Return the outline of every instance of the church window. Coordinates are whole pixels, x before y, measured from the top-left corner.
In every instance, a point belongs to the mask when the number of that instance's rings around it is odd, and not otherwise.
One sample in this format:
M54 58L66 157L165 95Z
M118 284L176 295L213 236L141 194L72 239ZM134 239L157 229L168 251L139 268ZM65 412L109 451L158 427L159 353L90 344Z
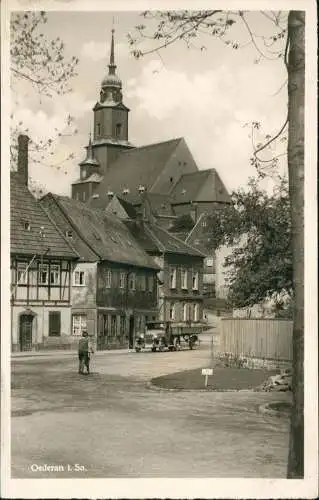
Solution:
M97 125L97 135L100 136L101 134L101 125L99 122Z
M116 126L116 136L119 137L121 135L122 125L121 123L117 123Z
M81 179L85 179L86 175L86 170L84 167L81 171Z

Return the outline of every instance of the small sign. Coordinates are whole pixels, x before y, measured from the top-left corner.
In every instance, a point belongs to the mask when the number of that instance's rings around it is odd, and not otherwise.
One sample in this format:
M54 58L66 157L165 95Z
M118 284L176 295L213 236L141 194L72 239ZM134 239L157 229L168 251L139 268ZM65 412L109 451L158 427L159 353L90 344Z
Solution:
M213 369L211 368L204 368L206 369L202 369L202 375L207 375L205 376L213 375Z
M203 369L202 370L202 375L206 376L205 377L205 387L207 387L208 383L208 376L214 375L213 374L213 369L211 368L205 368Z

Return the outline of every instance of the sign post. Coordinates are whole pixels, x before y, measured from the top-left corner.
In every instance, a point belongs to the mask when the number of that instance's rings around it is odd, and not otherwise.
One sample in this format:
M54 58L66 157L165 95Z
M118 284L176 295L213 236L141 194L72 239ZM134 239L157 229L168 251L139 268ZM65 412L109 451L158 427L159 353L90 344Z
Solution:
M202 370L202 375L206 376L205 377L205 387L207 387L208 383L208 376L214 375L213 374L213 369L211 368L205 368L203 369Z

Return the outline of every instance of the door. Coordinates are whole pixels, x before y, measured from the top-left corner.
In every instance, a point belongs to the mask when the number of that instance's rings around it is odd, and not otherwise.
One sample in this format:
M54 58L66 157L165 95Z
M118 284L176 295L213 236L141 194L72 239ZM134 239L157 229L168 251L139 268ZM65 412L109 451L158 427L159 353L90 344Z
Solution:
M49 311L49 336L60 336L61 332L61 315L60 311Z
M34 316L33 316L29 314L22 314L20 317L20 332L19 336L20 344L20 351L31 351L32 349L32 328Z
M129 349L133 349L134 345L134 317L132 314L129 319Z

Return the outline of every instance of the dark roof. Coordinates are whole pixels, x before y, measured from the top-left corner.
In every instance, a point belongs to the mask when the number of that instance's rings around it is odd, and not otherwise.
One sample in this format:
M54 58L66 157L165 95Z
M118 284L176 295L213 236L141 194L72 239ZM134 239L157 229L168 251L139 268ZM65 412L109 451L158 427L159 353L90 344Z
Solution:
M206 255L173 235L160 226L156 224L145 221L126 221L125 223L130 229L139 243L142 245L145 250L151 253L170 253L195 256L204 258Z
M12 254L31 255L47 253L45 254L51 257L78 258L79 256L72 246L68 242L53 221L44 210L40 204L32 195L17 172L12 172L10 176L10 218L11 232L10 234L11 246L10 250ZM29 230L24 228L27 223L31 224ZM41 232L45 238L40 237Z
M190 201L225 202L230 202L230 197L218 174L215 169L208 169L182 175L179 180L170 192L171 199L173 204L189 203Z
M98 206L105 206L105 202L108 190L116 193L120 193L126 188L130 189L129 201L135 202L139 200L138 186L143 185L149 191L164 169L167 162L179 144L184 139L178 138L167 141L122 151L115 160L109 167L107 173L98 189L99 199Z
M110 216L100 209L93 209L78 201L67 197L52 195L65 213L72 222L78 233L82 238L99 257L103 260L149 268L158 269L158 267L150 256L140 246L120 219L114 216Z
M173 216L175 215L171 204L171 199L169 195L165 194L151 193L147 193L147 196L150 207L154 215L158 215ZM139 202L135 205L140 205L141 203Z

